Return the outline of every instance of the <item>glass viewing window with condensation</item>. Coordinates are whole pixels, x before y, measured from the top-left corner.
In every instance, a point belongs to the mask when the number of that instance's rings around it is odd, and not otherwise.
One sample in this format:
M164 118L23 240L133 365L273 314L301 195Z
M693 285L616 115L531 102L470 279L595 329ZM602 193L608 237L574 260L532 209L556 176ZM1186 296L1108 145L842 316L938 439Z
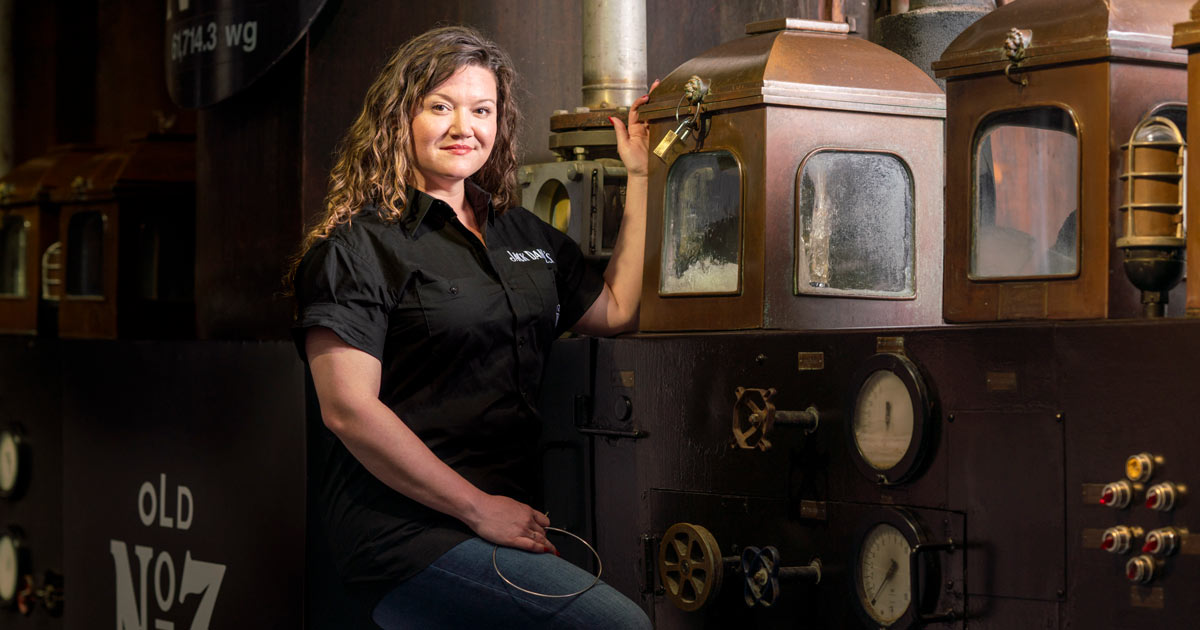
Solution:
M803 294L826 294L847 296L905 298L914 296L914 190L912 176L906 164L897 156L888 153L820 150L805 159L797 174L797 221L796 292Z
M5 217L0 224L0 297L26 297L26 274L27 222L22 216L13 214Z
M664 213L664 239L661 260L660 293L666 295L701 294L737 294L740 288L741 177L739 164L731 152L722 150L682 155L674 162L667 177Z
M1078 274L1079 145L1076 124L1070 113L1055 106L999 113L986 119L977 132L973 159L975 179L972 215L970 278L977 279L1071 276Z

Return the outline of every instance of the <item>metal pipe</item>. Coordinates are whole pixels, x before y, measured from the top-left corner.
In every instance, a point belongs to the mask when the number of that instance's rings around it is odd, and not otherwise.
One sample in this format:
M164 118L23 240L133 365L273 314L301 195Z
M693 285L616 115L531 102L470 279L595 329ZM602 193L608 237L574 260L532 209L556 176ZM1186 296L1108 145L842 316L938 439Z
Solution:
M583 105L592 109L605 109L631 105L638 97L647 92L647 64L646 7L645 0L586 0L583 4L583 34L582 97Z

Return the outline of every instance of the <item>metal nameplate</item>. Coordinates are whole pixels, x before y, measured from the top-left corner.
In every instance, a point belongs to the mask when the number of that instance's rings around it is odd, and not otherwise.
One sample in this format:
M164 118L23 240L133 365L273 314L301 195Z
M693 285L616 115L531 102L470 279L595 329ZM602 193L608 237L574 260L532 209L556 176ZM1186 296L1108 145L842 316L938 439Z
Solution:
M1016 391L1018 382L1016 372L1010 372L990 371L985 374L986 387L989 392Z
M632 370L624 370L616 372L616 382L620 384L622 387L633 388L635 384L635 372Z
M883 354L892 354L903 355L905 354L903 337L896 336L884 337L877 337L876 349L876 353Z
M1148 587L1132 586L1130 593L1130 601L1132 606L1145 608L1160 609L1164 608L1164 591L1162 587Z
M798 371L818 371L824 369L824 352L798 352Z
M1106 484L1092 483L1084 483L1082 486L1082 497L1084 505L1098 505Z
M1200 540L1185 530L1180 529L1180 553L1184 555L1200 555Z
M800 504L800 518L824 521L827 519L826 503L822 501L818 501L802 500Z

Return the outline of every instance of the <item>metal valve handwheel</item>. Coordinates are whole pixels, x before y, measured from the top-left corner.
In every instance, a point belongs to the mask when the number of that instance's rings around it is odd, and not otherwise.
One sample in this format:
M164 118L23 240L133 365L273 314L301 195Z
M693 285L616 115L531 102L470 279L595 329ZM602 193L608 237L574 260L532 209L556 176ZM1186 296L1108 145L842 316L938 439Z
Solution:
M668 529L661 542L659 549L659 572L668 600L677 607L685 611L694 611L704 606L721 588L723 568L722 556L716 540L706 528L688 523L676 523Z
M745 548L742 554L742 568L744 579L744 599L747 606L752 607L758 605L769 607L774 603L779 593L779 552L774 546L768 546L762 549L750 546Z
M766 438L767 433L771 430L775 414L775 406L770 401L777 390L738 387L735 392L736 396L733 417L733 434L738 446L744 449L759 449L765 451L770 449L771 443Z

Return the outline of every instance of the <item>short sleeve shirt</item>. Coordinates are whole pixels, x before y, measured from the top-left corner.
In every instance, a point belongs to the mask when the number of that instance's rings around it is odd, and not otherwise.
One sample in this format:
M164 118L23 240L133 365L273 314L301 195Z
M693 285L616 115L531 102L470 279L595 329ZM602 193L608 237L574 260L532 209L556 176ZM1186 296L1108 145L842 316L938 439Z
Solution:
M303 357L305 330L317 326L329 328L348 344L381 360L381 399L440 458L483 491L528 501L536 471L534 456L541 423L535 404L551 342L578 321L603 289L603 280L571 239L520 207L497 215L486 193L468 181L467 194L473 208L487 208L483 229L486 245L465 228L447 204L412 188L400 221L385 221L373 207L366 207L309 249L298 268L295 284L299 310L293 333ZM321 429L319 503L338 567L348 583L406 579L473 534L462 522L422 506L378 481L327 430Z

